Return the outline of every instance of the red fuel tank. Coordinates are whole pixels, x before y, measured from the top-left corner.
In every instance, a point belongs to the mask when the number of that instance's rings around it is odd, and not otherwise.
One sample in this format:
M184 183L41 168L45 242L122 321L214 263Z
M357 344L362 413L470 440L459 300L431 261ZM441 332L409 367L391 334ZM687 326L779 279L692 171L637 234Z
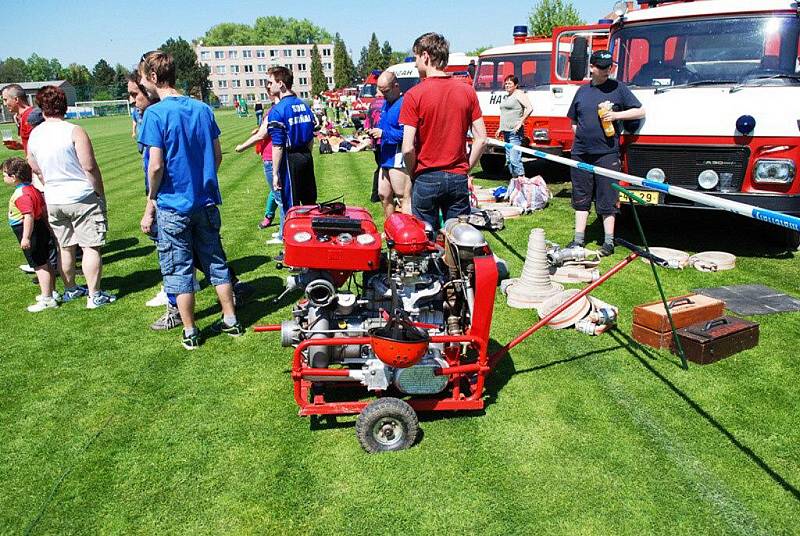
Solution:
M424 222L414 216L395 212L385 221L384 230L388 245L394 248L400 255L420 255L434 248L434 244L431 243L425 231L425 226Z
M370 271L379 269L380 261L381 239L371 215L366 209L358 207L346 207L342 213L330 214L316 206L300 206L289 209L284 227L284 242L285 246L284 263L292 267L342 271Z

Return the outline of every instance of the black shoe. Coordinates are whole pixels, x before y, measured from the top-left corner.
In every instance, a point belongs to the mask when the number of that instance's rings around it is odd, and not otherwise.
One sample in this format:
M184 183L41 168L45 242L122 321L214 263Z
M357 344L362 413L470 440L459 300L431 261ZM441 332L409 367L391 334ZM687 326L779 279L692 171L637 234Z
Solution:
M585 244L582 242L578 242L580 241L572 240L564 249L568 249L576 247L584 247Z
M614 254L615 248L613 244L611 243L603 243L599 251L599 255L602 257L609 256Z
M212 332L217 333L224 333L230 336L235 337L241 336L245 333L245 329L240 322L237 321L234 325L230 326L225 323L223 319L219 319L211 325Z
M201 341L199 330L193 334L188 336L187 336L182 332L181 336L182 338L181 343L184 348L188 350L194 350L200 347Z

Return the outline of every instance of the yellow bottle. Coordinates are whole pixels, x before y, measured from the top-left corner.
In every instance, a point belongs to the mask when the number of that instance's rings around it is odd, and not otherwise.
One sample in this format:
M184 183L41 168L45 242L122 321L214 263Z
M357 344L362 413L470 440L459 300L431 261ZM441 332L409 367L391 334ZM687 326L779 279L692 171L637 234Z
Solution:
M605 134L608 137L613 137L615 134L615 129L612 121L602 119L603 116L607 111L611 111L613 105L610 101L606 101L598 104L598 115L601 119L602 126Z

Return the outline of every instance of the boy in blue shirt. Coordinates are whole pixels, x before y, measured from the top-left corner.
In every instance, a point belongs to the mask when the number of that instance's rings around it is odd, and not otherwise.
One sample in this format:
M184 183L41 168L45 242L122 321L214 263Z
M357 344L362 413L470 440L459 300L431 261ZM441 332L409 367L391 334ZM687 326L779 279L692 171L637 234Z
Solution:
M284 212L293 206L316 204L317 192L311 149L314 137L314 127L313 114L306 104L292 92L293 76L290 70L282 66L269 69L268 86L269 93L281 100L270 109L268 116L268 132L273 142L273 190L281 190L282 207Z
M217 173L222 157L218 136L220 132L210 107L190 97L179 94L175 89L175 65L171 54L153 50L143 56L139 65L140 82L148 92L156 93L161 100L145 110L137 140L149 149L148 174L149 190L147 203L141 223L142 231L149 234L157 216L158 234L157 249L166 292L177 294L177 304L184 327L182 345L190 351L200 346L200 334L194 322L194 261L195 255L210 282L215 288L224 316L212 325L212 330L235 337L245 332L235 313L231 275L220 239L221 218L217 205L221 204Z

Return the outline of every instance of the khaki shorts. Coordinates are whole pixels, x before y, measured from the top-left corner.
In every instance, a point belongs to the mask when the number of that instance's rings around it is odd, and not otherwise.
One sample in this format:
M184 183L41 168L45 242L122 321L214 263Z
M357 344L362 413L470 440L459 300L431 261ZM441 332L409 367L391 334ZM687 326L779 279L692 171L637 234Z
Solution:
M48 219L54 235L60 247L68 247L78 245L82 247L99 247L105 244L107 229L107 219L105 199L93 193L80 201L72 204L54 205L48 205Z

